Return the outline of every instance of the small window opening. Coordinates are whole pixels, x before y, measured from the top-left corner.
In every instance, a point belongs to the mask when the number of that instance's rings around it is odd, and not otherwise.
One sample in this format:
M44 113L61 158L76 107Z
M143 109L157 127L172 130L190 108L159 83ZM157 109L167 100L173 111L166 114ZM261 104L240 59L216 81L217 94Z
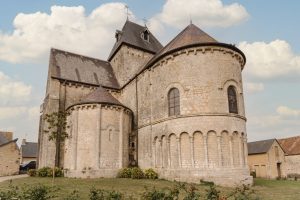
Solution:
M142 36L143 40L148 41L149 43L150 34L148 30L146 29L147 30L143 31Z
M75 70L77 77L77 79L80 83L81 81L80 74L77 68Z
M96 84L100 85L99 84L99 80L97 75L94 71L93 75L94 73L94 77Z

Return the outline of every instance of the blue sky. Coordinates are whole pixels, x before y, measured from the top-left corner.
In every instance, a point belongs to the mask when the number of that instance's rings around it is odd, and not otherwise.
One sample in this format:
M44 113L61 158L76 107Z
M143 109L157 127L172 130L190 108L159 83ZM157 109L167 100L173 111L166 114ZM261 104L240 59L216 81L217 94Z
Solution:
M247 63L243 72L248 136L249 141L272 138L279 138L296 135L300 135L300 95L299 91L300 81L300 44L298 19L300 19L300 3L296 1L285 2L277 0L242 0L238 1L230 0L157 0L153 1L139 0L115 1L85 0L54 1L26 0L28 1L11 0L1 3L0 12L0 130L14 131L16 137L37 141L39 107L44 97L50 46L104 59L106 58L114 40L114 31L121 28L126 18L124 4L129 6L131 20L141 23L143 18L147 18L147 24L160 41L165 44L188 24L190 15L194 23L219 41L236 44L246 55Z

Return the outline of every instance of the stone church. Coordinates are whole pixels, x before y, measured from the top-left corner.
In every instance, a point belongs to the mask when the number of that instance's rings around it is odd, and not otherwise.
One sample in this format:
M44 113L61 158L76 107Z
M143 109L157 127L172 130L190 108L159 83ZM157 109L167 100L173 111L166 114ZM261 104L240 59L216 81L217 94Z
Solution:
M51 49L46 94L42 107L39 136L39 167L58 165L64 168L66 177L94 178L99 177L115 177L119 169L130 166L138 166L143 169L152 168L159 173L160 177L165 179L198 183L202 180L213 181L217 184L231 186L238 184L252 184L252 178L249 174L247 159L247 140L243 90L241 73L245 65L246 59L242 51L233 45L219 42L191 23L170 42L163 47L146 26L142 26L127 20L121 31L117 30L115 34L116 41L107 60L101 60L56 49ZM63 142L56 144L48 141L48 136L44 132L47 125L43 119L43 115L59 111L67 111L71 114L67 118L69 137Z

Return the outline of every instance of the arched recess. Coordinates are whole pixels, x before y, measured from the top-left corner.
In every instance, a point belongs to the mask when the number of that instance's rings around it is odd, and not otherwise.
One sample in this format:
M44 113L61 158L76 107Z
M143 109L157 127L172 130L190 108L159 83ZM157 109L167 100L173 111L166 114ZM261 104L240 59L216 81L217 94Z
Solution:
M167 140L166 136L162 136L162 140L161 138L162 144L162 152L161 150L162 156L162 166L163 168L167 168L168 166L168 151Z
M208 155L208 161L209 167L214 167L218 165L218 149L217 136L215 131L209 131L207 134L207 139Z
M161 153L160 146L160 142L158 137L156 137L155 140L155 166L159 168L160 166L161 168L161 159L160 154L161 156L160 151Z
M190 138L188 134L189 133L182 133L180 136L180 140L181 160L181 164L182 168L187 168L191 167L191 155Z
M222 161L222 166L230 166L231 161L230 156L230 148L229 139L230 141L229 133L227 131L223 131L221 134L221 147L222 157L221 155Z
M171 168L178 168L179 166L179 157L177 141L175 134L171 134L169 137L170 145L170 160Z
M195 132L193 136L194 146L193 144L194 152L194 167L197 168L203 167L205 163L205 158L204 143L203 136L201 132Z
M240 164L240 152L241 154L239 146L240 145L240 141L238 132L233 132L232 142L233 150L233 160L234 166L239 166Z

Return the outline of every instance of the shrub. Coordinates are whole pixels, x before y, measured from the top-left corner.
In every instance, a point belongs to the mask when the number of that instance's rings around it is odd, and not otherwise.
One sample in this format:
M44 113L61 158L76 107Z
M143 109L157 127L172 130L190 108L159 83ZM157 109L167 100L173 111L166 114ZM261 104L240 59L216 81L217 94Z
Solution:
M204 197L208 200L219 200L220 198L220 191L216 189L215 185L211 185L210 184L209 189L206 190L206 197Z
M134 179L143 179L144 178L144 174L142 170L140 169L141 168L135 167L131 169L131 178Z
M79 192L76 190L75 190L69 194L66 198L63 199L65 200L80 200L81 199L79 195Z
M144 173L146 179L157 179L158 178L158 174L151 168L150 169L146 169Z
M146 190L142 195L142 199L147 200L175 200L179 198L179 189L176 187L171 188L173 189L157 190L154 188L151 190L147 190L149 189L145 188Z
M226 198L231 199L233 196L233 199L238 200L259 200L260 198L256 195L255 191L249 188L248 186L244 185L242 187L238 187L234 189L234 191Z
M53 170L49 167L44 167L39 169L38 168L37 175L40 177L48 177L49 171Z
M89 199L92 200L121 200L122 198L122 194L116 191L112 190L113 191L108 191L104 190L96 189L94 187L90 189Z
M37 175L37 171L35 169L31 169L29 170L28 170L27 174L32 177Z
M119 171L117 177L120 178L131 178L131 168L124 168L120 170Z
M53 168L47 167L42 167L44 168L40 168L37 172L37 176L42 177L52 177L53 175ZM55 177L63 177L64 174L62 169L57 167L55 167L54 172L55 170L54 174L55 172Z
M55 193L53 192L57 191L57 189L52 187L48 187L43 185L35 185L37 186L25 187L24 187L19 199L23 200L46 200L55 198L56 196L51 193Z

